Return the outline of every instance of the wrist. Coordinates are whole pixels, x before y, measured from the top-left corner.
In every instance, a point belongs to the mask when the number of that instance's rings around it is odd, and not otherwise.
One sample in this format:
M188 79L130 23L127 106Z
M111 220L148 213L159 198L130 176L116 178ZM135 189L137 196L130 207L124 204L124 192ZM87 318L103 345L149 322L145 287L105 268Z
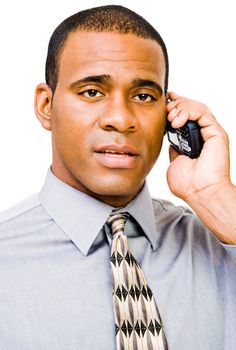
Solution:
M231 182L228 178L226 180L216 184L211 185L201 189L194 192L192 192L185 197L184 200L188 205L192 207L205 205L208 207L212 204L216 202L216 200L225 202L227 195L236 192L236 188Z
M187 204L191 207L203 222L221 241L227 244L236 244L236 221L235 217L236 209L236 188L229 180L225 180L225 181L215 185L210 186L188 196L185 200Z

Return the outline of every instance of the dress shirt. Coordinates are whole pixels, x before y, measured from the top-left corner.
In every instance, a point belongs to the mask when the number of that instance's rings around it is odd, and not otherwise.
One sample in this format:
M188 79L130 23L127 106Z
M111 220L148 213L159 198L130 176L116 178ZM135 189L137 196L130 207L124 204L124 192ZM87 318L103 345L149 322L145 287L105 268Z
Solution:
M41 191L18 205L0 214L0 350L115 350L116 346L112 292L110 257L111 236L106 221L113 208L71 187L60 180L49 170L45 183ZM119 208L115 211L127 211L131 215L125 227L125 232L129 238L130 250L141 266L158 305L170 350L236 350L236 247L223 244L210 232L192 212L180 206L175 206L167 201L151 199L146 183L141 192L124 208Z

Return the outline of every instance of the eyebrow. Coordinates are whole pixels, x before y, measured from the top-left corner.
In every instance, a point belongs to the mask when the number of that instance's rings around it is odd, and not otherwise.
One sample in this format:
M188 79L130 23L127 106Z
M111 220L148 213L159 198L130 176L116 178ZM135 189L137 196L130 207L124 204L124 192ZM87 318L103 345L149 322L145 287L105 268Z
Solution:
M74 88L76 88L82 84L92 83L96 83L103 84L109 81L111 81L111 76L109 75L104 74L102 75L88 76L79 80L78 80L73 83L72 83L70 87L73 89Z
M158 91L161 95L163 94L163 90L160 84L152 80L144 79L136 79L132 81L134 82L133 83L134 87L149 87L153 88Z
M88 76L78 80L73 83L69 86L73 89L78 88L80 85L90 83L95 83L104 84L108 82L111 82L112 79L110 75L102 74L103 75L98 75ZM163 94L163 90L160 84L152 80L147 79L143 79L137 78L132 81L132 85L135 87L149 87L153 88L158 91L161 95Z

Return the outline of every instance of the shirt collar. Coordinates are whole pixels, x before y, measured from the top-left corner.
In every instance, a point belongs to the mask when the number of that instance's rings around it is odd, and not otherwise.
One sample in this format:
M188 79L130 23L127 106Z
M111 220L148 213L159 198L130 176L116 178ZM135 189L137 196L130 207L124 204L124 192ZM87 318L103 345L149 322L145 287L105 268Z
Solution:
M101 229L104 225L109 215L114 208L68 185L55 176L49 168L44 185L39 195L39 199L41 204L50 216L55 222L75 244L84 255L87 255L89 250ZM154 212L150 195L148 189L146 182L141 192L121 211L126 211L130 213L139 224L150 241L153 248L155 245L155 236L156 230Z

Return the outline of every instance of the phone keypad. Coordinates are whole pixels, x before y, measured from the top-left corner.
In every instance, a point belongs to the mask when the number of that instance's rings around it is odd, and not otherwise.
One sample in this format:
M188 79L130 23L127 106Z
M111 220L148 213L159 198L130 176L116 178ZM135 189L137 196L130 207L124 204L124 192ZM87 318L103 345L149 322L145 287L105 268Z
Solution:
M189 130L187 126L182 126L184 127L180 128L180 131L183 136L187 138L189 135Z
M190 155L191 153L191 148L188 141L189 137L189 130L187 126L184 126L178 130L177 131L177 135L179 142L179 147L182 153L186 155Z

